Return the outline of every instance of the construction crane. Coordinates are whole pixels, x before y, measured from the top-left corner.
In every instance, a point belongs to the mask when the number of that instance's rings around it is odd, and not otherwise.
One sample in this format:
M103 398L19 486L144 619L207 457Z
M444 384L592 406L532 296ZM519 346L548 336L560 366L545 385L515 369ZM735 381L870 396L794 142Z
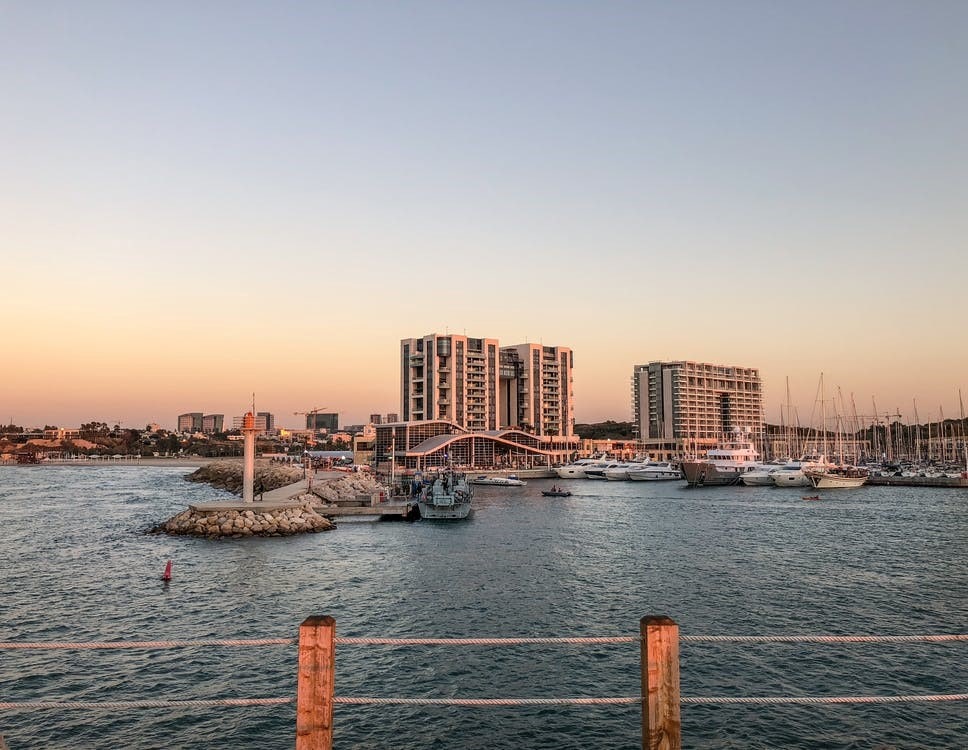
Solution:
M317 421L316 416L318 412L322 411L329 407L316 407L308 411L302 412L293 412L293 415L311 416L312 418L310 430L310 435L307 441L308 446L311 447L315 446L316 442Z

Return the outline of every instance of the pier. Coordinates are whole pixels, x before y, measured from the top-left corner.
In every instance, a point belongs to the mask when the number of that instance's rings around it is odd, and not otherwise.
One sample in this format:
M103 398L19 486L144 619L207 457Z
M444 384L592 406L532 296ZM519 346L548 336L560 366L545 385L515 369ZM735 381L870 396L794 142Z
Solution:
M382 491L359 495L353 498L319 505L314 503L313 508L318 514L328 518L355 516L363 517L372 516L394 518L406 518L412 511L415 501L399 499L388 499ZM256 513L273 512L301 506L306 502L299 498L311 491L311 483L308 478L262 494L258 499L251 502L240 501L221 501L190 504L189 509L197 512L242 511L250 510ZM341 472L319 472L321 480L342 478L345 474Z
M968 488L968 477L932 477L876 476L870 476L867 484L878 486L897 486L906 487L935 488Z

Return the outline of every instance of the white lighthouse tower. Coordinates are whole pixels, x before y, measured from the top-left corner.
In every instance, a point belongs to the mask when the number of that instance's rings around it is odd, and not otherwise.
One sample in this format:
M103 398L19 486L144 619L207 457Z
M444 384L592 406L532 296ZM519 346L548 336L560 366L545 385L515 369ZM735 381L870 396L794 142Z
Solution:
M243 486L243 503L250 503L254 502L254 479L255 447L257 430L254 415L251 411L246 413L243 419L244 451Z

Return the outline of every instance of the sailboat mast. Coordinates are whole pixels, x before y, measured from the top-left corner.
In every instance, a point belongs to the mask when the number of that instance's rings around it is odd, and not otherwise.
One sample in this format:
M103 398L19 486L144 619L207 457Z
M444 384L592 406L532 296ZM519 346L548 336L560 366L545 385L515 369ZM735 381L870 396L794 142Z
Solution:
M821 406L821 423L822 435L823 453L825 460L828 452L826 422L825 399L823 372L821 372L820 380Z
M964 451L966 473L968 473L968 443L965 439L965 415L961 389L959 389L960 422L959 430L962 447Z
M915 462L920 463L921 459L920 436L920 428L919 417L916 403L916 399L913 399L913 404L915 419L915 438L914 442L915 454Z

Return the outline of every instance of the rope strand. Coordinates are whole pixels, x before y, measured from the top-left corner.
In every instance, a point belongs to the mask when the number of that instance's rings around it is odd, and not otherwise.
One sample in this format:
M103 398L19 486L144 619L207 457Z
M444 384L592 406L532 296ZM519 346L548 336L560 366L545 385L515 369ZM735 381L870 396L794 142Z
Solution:
M337 696L333 700L334 704L351 705L461 706L466 707L508 706L593 705L636 705L642 703L643 697L492 698L415 698L393 697ZM294 697L275 698L109 701L98 702L78 701L46 701L0 702L0 710L75 709L110 709L183 708L229 706L233 707L283 705L295 703ZM761 696L739 697L709 696L680 697L682 705L719 705L742 704L773 705L789 704L810 705L835 704L878 704L959 701L968 700L968 694L939 694L931 695L888 696Z
M600 637L518 637L496 638L392 638L370 637L336 637L336 645L419 646L424 645L465 646L564 645L604 645L641 642L640 636L604 636ZM968 642L968 634L939 634L935 635L762 635L679 635L679 641L689 643L873 643ZM0 649L23 650L74 649L142 649L221 646L230 647L292 645L298 642L292 638L267 638L263 639L221 639L187 640L73 642L0 642Z

